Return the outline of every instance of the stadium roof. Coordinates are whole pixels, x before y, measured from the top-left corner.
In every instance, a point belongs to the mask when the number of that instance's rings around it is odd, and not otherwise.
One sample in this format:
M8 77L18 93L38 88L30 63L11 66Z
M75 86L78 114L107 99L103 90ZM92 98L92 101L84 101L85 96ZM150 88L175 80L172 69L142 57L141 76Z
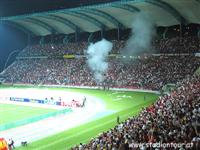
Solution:
M1 17L1 23L9 25L17 28L30 35L43 36L51 34L68 34L78 32L93 32L101 30L105 30L121 28L122 29L131 27L132 21L138 12L147 12L152 18L157 26L168 26L180 24L186 24L193 23L200 24L200 0L127 0L123 1L111 2L110 3L94 5L90 6L86 6L75 8L66 9L50 11L46 12L29 14L17 16Z

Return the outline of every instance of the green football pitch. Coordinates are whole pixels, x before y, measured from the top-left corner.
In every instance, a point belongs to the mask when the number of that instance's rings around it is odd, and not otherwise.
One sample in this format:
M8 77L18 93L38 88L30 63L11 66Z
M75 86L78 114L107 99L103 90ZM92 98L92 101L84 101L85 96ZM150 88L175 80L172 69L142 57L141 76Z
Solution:
M115 112L115 113L108 115L75 127L67 130L63 132L52 135L45 138L28 144L28 147L19 147L15 150L64 150L69 149L77 144L81 143L85 143L91 140L90 139L95 137L99 134L112 128L116 126L116 119L119 114L120 118L120 121L123 121L130 117L138 114L143 108L148 106L152 104L152 103L156 101L159 95L154 93L129 91L106 91L95 89L84 89L62 88L47 88L50 90L70 91L79 93L83 93L89 95L97 97L102 100L105 104L107 110L111 110ZM37 113L47 113L55 110L47 109L41 109L41 108L33 110L33 108L29 109L27 106L27 112L30 111L37 116ZM0 86L0 93L2 89L9 88L18 88L16 89L30 88L25 86L20 86L12 87ZM15 109L7 109L6 106L2 109L6 112L12 114ZM24 118L29 117L26 113L21 113L25 115L19 115ZM16 119L14 115L12 118L6 121L12 121ZM45 87L37 87L37 89L42 89ZM4 122L7 120L4 118Z
M20 120L21 120L32 117L37 116L38 116L52 112L57 111L54 109L46 109L35 107L25 106L10 104L1 104L0 102L0 125L3 124L14 122Z

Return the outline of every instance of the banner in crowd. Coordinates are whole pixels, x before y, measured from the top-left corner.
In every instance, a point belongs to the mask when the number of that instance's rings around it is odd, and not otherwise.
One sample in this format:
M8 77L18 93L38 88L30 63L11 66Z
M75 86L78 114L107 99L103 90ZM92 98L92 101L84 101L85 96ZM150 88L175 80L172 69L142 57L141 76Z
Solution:
M65 54L67 55L63 55L63 58L72 59L76 58L75 57L75 55L69 55Z

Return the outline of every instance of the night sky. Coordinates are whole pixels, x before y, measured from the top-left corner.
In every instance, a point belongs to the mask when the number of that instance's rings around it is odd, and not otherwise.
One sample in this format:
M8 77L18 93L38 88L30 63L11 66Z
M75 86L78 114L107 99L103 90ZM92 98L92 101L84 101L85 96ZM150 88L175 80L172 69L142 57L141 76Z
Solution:
M14 16L24 14L37 12L41 12L58 9L70 8L83 6L87 5L91 5L109 2L120 1L118 0L0 0L0 16Z
M7 26L0 24L0 73L3 70L4 66L9 55L12 51L18 50L22 50L26 45L26 37L23 33L8 26ZM12 63L15 57L14 53L11 58L10 56L10 60L8 64Z

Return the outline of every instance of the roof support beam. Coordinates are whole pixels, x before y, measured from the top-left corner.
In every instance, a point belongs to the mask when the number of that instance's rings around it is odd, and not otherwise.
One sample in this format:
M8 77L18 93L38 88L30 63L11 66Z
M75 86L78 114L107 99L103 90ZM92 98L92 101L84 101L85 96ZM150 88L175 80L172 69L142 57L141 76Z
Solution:
M47 19L55 20L64 24L76 32L77 31L83 31L81 28L69 20L60 16L59 16L55 14L56 15L41 16Z
M51 33L51 34L56 33L58 32L51 26L47 23L43 21L39 20L41 19L32 18L28 18L24 20L22 21L24 21L32 23L37 25L45 29Z
M140 8L139 10L138 8L131 5L125 4L112 4L111 7L113 7L125 10L131 12L131 13L140 12Z
M150 4L154 5L163 9L169 13L176 18L176 20L182 24L187 24L187 20L173 7L169 4L163 1L159 0L146 0L144 1Z
M90 16L80 12L76 11L66 11L65 14L69 14L76 17L83 19L84 19L98 27L98 28L103 29L107 28L105 24L104 24L98 20Z
M95 15L100 16L104 18L109 21L117 27L123 29L126 27L119 21L114 17L111 15L105 12L101 11L97 9L84 9L81 11L88 13L94 14Z

